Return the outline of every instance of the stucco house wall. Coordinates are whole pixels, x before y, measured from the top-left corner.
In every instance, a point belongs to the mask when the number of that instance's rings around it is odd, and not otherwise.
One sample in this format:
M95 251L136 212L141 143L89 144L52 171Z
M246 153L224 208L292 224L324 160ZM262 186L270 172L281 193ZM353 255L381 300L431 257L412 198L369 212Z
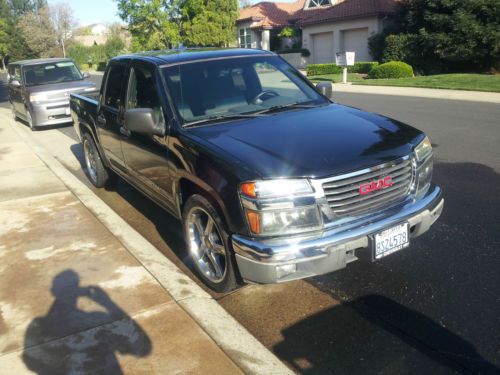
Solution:
M332 44L333 55L334 57L336 52L344 51L345 45L345 31L362 29L366 28L368 37L369 37L381 31L383 26L382 24L382 20L376 17L369 18L359 19L348 21L326 23L311 25L304 25L302 28L302 44L303 48L307 48L311 53L310 63L318 63L313 57L318 55L314 50L314 35L329 32L333 33ZM368 41L367 39L359 45L359 43L353 48L356 48L355 52L357 52L356 61L369 61L373 60L367 52L368 47L367 46ZM362 57L362 60L359 59L358 56Z

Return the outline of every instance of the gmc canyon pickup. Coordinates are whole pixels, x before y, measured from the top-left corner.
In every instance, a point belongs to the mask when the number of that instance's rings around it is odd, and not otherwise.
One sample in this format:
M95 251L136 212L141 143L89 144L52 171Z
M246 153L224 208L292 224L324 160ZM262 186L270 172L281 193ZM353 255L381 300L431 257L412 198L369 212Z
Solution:
M275 54L265 51L237 49L220 50L173 50L121 56L111 60L105 73L100 94L71 94L70 105L76 131L82 141L87 175L95 186L102 187L115 175L120 176L182 222L190 257L199 276L208 286L218 291L229 291L241 282L268 283L283 282L339 270L360 257L375 261L409 246L410 241L427 231L442 213L443 205L441 190L431 182L433 166L432 145L421 131L389 118L331 102L331 84L314 86L295 69Z

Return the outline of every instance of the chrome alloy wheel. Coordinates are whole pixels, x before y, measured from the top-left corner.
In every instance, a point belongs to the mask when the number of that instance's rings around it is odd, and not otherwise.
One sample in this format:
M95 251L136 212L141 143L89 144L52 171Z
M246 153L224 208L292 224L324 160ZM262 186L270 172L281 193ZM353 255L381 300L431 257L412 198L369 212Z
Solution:
M220 283L226 275L227 269L227 264L226 253L220 233L212 217L203 209L199 207L193 207L189 212L187 216L187 240L190 251L196 266L203 274L207 279L214 283Z
M87 139L84 139L83 142L84 156L85 162L90 179L91 178L93 182L97 182L97 174L96 159L97 155L95 155L95 151L90 143Z

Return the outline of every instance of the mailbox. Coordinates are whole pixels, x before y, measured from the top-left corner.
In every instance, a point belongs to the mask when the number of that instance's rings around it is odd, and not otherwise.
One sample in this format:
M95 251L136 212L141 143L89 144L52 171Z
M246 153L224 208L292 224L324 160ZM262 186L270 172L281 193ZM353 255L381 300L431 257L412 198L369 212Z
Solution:
M342 52L337 52L336 55L336 65L345 66L353 66L355 62L355 52L350 52L344 51Z

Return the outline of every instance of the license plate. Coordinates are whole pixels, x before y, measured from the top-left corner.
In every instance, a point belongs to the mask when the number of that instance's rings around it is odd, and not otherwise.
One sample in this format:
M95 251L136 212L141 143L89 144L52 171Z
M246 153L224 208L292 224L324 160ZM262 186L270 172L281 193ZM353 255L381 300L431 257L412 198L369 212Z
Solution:
M70 108L65 108L65 113L66 115L70 115Z
M408 223L404 223L393 227L383 231L375 235L374 248L374 259L379 259L402 249L409 246L409 227Z

